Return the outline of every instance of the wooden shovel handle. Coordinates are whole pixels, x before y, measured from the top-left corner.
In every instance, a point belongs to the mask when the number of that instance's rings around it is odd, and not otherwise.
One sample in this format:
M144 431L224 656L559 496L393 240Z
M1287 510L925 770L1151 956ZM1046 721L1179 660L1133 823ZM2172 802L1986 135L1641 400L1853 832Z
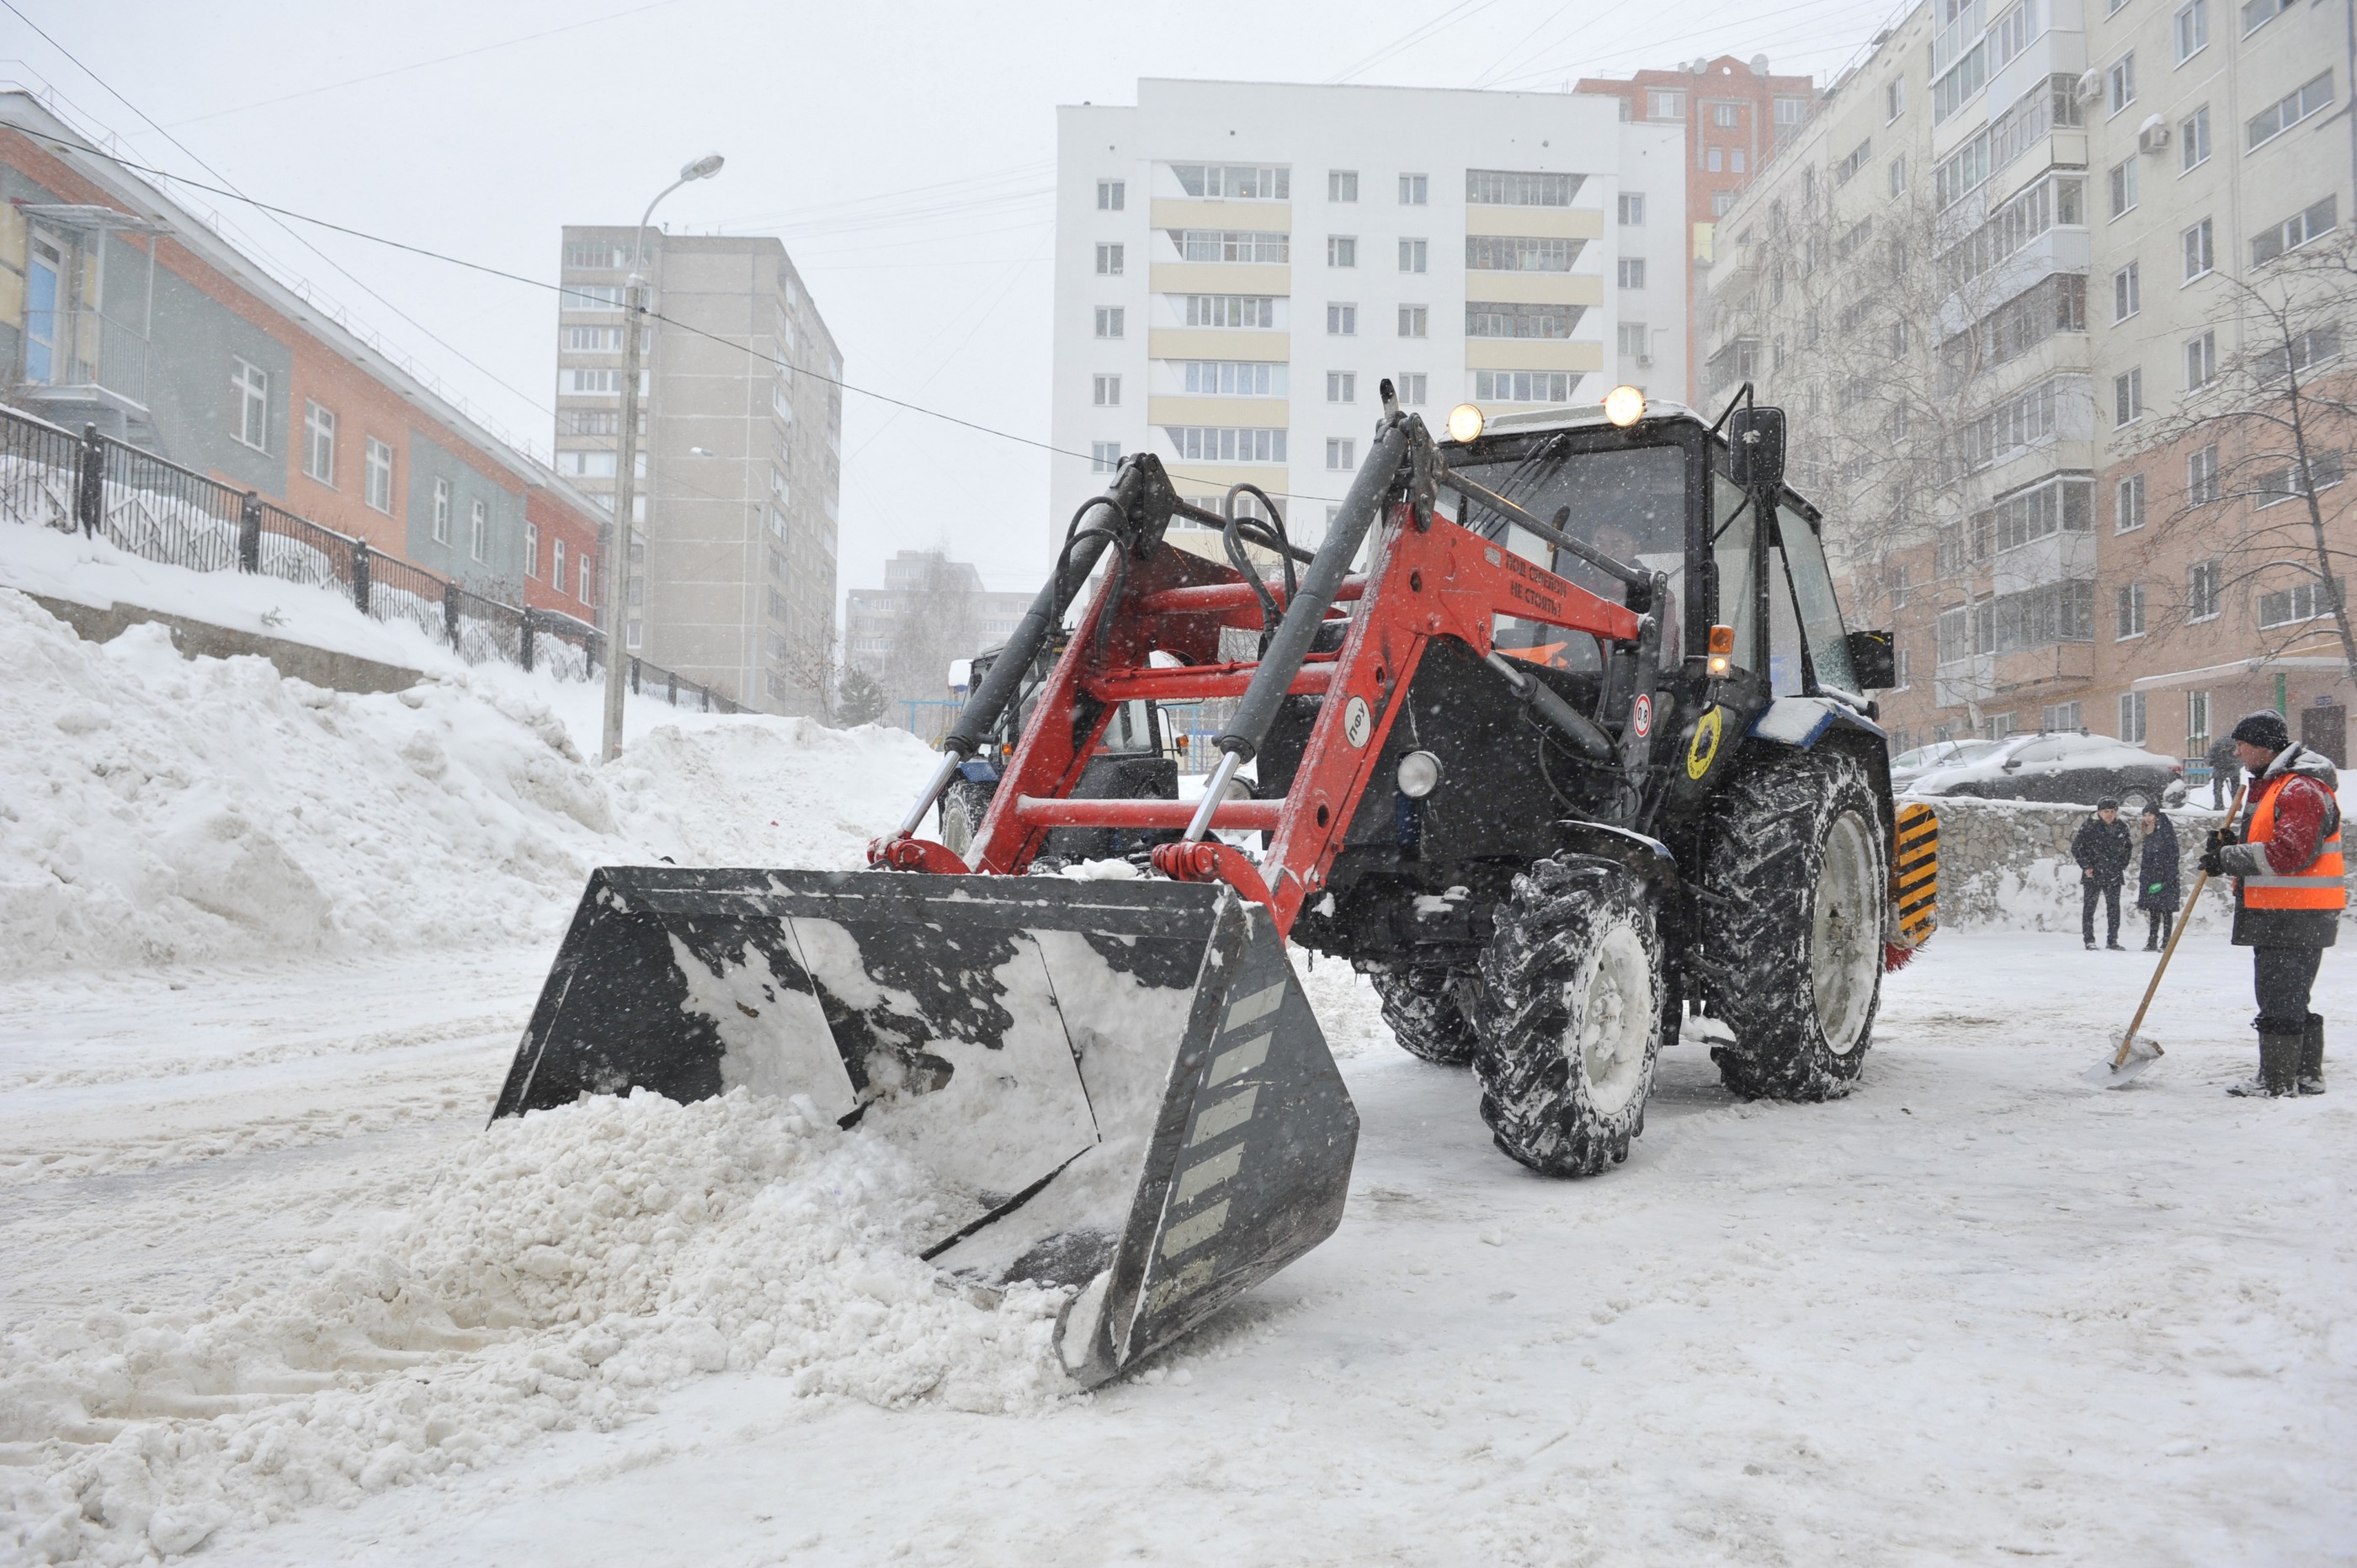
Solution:
M2199 874L2136 1011L2111 1065L2115 1069L2126 1060L2174 951L2184 932L2209 875L2206 869ZM2241 811L2249 786L2247 779L2240 787L2227 815L2227 823L2230 827ZM2165 1054L2156 1041L2155 1053Z

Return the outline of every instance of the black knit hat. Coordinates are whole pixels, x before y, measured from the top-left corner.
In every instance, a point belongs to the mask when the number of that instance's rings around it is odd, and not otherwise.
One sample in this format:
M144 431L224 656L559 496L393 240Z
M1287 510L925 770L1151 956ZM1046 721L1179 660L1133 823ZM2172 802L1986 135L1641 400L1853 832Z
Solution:
M2238 722L2231 733L2231 739L2259 747L2272 753L2279 753L2290 745L2290 736L2285 717L2272 710L2263 709L2249 714Z
M2098 800L2096 809L2099 812L2104 811L2117 811L2120 806L2120 802L2115 797L2104 796Z

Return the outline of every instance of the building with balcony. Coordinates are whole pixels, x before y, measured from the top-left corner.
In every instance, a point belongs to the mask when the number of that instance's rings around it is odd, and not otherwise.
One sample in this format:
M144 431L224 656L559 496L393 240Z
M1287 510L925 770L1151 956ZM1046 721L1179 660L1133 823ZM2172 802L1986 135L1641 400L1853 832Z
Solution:
M836 661L834 615L839 513L842 361L832 337L780 242L770 237L679 236L629 227L569 226L564 230L556 349L554 458L559 471L611 510L619 462L623 294L634 260L648 280L653 322L643 338L633 554L639 569L625 627L630 650L763 712L823 715Z
M502 600L595 619L604 518L588 498L442 393L401 357L368 339L229 243L207 222L107 156L93 139L27 92L2 92L0 108L0 397L47 420L142 447Z
M1135 105L1060 108L1052 422L1051 493L1054 536L1126 452L1158 453L1189 499L1216 508L1232 484L1254 483L1277 499L1297 540L1315 543L1364 456L1389 379L1405 405L1436 424L1461 401L1495 412L1596 401L1623 381L1674 400L1686 395L1686 127L1624 118L1613 99L1586 95L1141 80Z
M939 701L948 694L951 664L1005 644L1037 593L987 591L976 566L935 551L899 551L887 562L883 587L849 590L845 596L845 663L876 677L893 698Z

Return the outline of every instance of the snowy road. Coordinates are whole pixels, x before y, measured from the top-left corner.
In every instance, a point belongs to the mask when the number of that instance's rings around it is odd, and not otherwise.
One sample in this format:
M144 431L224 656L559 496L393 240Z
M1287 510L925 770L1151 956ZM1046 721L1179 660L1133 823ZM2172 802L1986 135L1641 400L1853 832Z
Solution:
M1458 1563L2328 1562L2357 1560L2357 1405L2356 1080L2323 1100L2250 1105L2218 1093L2251 1064L2246 959L2211 938L2187 946L2156 1026L2171 1054L2136 1089L2102 1094L2075 1082L2148 971L2142 956L2090 955L2051 937L1951 932L1889 984L1876 1054L1857 1095L1827 1107L1740 1105L1723 1094L1697 1037L1669 1051L1646 1133L1626 1167L1583 1184L1534 1178L1491 1149L1464 1073L1418 1064L1388 1043L1366 991L1331 963L1308 976L1365 1122L1342 1231L1173 1355L1092 1399L1006 1417L793 1398L777 1376L717 1372L661 1395L659 1411L607 1433L561 1431L489 1466L215 1535L204 1555L226 1563ZM0 990L0 1321L12 1337L91 1312L194 1311L238 1281L265 1285L417 1201L479 1127L547 958L526 949L476 956L21 981ZM2345 955L2328 959L2318 1003L2336 1025L2357 1015ZM33 1464L35 1444L10 1444L0 1466Z

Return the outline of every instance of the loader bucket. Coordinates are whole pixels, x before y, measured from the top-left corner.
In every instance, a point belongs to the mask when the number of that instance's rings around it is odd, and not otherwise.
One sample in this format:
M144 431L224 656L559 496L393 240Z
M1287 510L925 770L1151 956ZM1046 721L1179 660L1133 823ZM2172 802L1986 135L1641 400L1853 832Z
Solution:
M841 1124L888 1141L939 1178L933 1206L912 1219L925 1256L958 1276L990 1284L1027 1281L1074 1288L1057 1337L1065 1370L1089 1387L1177 1337L1332 1233L1342 1213L1358 1119L1267 912L1219 885L998 876L672 868L604 868L592 875L500 1093L495 1118L641 1087L684 1103L743 1085L760 1094L805 1095Z

